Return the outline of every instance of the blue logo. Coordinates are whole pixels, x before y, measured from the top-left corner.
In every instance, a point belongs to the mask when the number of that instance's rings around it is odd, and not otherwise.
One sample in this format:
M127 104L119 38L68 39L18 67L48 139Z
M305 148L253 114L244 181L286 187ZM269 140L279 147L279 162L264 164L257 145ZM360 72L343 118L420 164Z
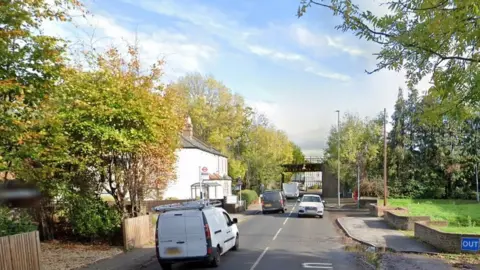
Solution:
M480 238L462 238L461 241L461 251L479 251L480 247Z

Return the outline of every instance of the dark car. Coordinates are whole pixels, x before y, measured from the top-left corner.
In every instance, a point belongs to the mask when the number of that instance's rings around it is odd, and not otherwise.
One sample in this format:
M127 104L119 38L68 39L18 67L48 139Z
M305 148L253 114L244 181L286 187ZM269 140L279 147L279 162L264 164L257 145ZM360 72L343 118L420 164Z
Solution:
M287 200L285 194L281 191L264 191L266 192L262 193L261 199L262 203L262 213L264 214L270 212L278 212L285 213L286 210L287 212L287 208L286 204Z

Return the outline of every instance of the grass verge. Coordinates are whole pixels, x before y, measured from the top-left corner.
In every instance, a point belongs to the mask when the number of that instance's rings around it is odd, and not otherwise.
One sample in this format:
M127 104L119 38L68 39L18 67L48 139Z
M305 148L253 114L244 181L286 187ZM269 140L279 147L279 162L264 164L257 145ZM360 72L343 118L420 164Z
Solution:
M442 231L456 233L467 233L480 234L480 204L475 201L457 200L409 199L389 199L387 203L391 206L408 208L410 216L430 216L434 220L445 220L450 223L447 227L440 228ZM383 204L383 200L379 200L379 204Z

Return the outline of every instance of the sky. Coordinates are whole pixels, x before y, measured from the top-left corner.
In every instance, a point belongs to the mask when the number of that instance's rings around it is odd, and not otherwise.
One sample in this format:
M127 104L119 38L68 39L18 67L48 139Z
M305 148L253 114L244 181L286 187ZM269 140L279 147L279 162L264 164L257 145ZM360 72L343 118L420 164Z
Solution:
M243 95L248 104L267 116L276 127L286 132L292 141L299 145L307 156L319 156L325 147L329 131L338 119L335 111L355 113L363 117L374 117L386 108L388 116L392 114L399 87L404 87L404 72L382 71L368 76L364 70L374 70L376 62L374 54L380 48L376 45L359 39L351 33L344 33L333 28L341 22L327 10L313 6L301 19L295 16L300 0L244 0L240 1L218 0L90 0L84 3L90 14L84 17L74 14L74 23L44 23L44 33L63 37L71 41L73 46L81 44L99 47L137 41L144 63L149 64L162 57L166 62L165 81L171 81L190 72L212 75L235 92ZM381 0L358 0L361 8L370 10L376 14L385 14L388 10Z

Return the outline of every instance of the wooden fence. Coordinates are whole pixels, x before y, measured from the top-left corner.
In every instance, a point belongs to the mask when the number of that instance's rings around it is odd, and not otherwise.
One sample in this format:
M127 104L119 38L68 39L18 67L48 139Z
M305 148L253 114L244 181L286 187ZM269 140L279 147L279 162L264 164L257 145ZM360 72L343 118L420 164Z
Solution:
M33 232L18 234L10 236L0 237L0 269L5 270L41 270L40 261L40 242L38 230Z
M129 250L135 248L141 247L153 240L152 235L150 216L147 215L137 217L125 219L123 222L123 229L124 249Z

